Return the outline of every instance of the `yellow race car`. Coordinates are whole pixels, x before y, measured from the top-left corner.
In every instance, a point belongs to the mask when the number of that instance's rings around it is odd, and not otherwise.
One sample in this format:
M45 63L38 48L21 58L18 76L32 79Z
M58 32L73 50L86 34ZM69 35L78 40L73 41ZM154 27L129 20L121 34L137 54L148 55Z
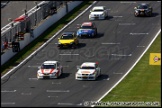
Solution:
M77 37L75 32L71 31L65 31L67 32L63 32L60 38L58 38L58 47L61 48L65 48L67 47L70 48L68 47L72 48L76 48L79 44L79 39Z

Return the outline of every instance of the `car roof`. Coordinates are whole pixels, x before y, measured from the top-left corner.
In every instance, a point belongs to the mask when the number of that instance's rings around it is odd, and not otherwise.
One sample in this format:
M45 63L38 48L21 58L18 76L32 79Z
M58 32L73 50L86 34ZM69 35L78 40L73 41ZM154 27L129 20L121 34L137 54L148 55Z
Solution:
M91 22L84 22L83 21L82 26L92 26L93 23Z
M104 9L105 6L94 6L93 9Z
M51 64L55 64L59 61L46 61L42 64L53 65Z
M84 62L81 66L81 67L84 66L91 66L95 67L95 64L97 63L93 62Z

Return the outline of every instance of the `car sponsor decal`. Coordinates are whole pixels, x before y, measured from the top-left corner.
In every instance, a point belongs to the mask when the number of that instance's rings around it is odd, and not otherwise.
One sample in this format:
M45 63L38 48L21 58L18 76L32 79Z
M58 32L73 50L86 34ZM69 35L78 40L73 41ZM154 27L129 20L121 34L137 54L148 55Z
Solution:
M80 73L85 74L89 74L91 72L87 71L83 71Z
M54 71L54 67L53 69L41 69L42 74L46 73L44 72L49 72L50 74Z

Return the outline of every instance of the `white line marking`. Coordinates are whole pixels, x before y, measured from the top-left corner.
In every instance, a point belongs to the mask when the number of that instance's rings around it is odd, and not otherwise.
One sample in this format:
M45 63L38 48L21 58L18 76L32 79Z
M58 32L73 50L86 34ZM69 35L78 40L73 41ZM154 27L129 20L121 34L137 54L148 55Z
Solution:
M15 102L1 102L1 104L15 104Z
M80 55L78 54L58 54L61 55Z
M100 43L103 44L121 44L119 43Z
M61 84L61 82L55 83L56 82L52 82L52 84Z
M96 3L98 2L96 1L95 0L92 4L83 11L76 17L61 29L48 40L46 41L48 42L46 42L37 49L31 54L26 58L18 65L15 67L14 67L0 78L2 79L14 70L18 68L20 66L27 61L28 61L28 58L29 60L32 56L36 55L34 54L36 53L43 48L45 48L43 47L47 45L45 44L47 44L51 41L61 32L68 26L72 23L77 19L89 9Z
M72 103L58 103L58 105L75 105Z
M21 95L31 95L33 93L21 93Z
M119 23L119 25L137 25L134 23Z
M4 90L0 92L16 92L17 90L10 91L8 90Z
M70 90L46 90L46 92L70 92Z
M126 55L116 54L112 54L110 55L117 56L132 56L132 54Z
M36 68L34 67L38 68L38 66L32 66L28 65L28 67L33 67Z
M48 98L58 98L58 96L48 96Z
M126 2L119 2L122 3L137 3L135 2L130 2L124 1Z
M115 17L124 17L122 16L112 16Z
M139 47L146 47L144 46L136 46Z
M150 33L130 33L130 35L148 35Z
M38 80L38 78L29 78L29 80Z
M78 104L75 105L82 106L82 103L80 103Z
M127 71L125 75L124 73L124 76L114 85L103 95L95 102L98 102L102 99L107 95L108 95L108 93L114 89L127 75L128 73L129 75L129 73L134 67L142 57L145 53L150 47L159 34L160 34L161 30L162 29L160 29L150 43L146 48L142 54L141 55L132 66L133 67L130 67L128 71ZM94 105L91 105L91 107L94 107Z
M158 1L156 2L160 2L162 1Z
M124 73L119 73L113 72L113 74L122 74Z

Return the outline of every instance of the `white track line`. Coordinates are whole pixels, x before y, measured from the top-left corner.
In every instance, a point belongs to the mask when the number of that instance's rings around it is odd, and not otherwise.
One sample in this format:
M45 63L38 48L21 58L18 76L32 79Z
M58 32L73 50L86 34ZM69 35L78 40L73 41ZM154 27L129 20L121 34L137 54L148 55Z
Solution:
M3 92L16 92L18 90L11 90L13 91L5 90L0 91Z
M115 54L110 54L113 56L132 56L132 54L127 55Z
M139 47L146 47L144 46L136 46Z
M130 35L148 35L150 33L130 33Z
M125 2L119 2L122 3L137 3L135 2L123 1Z
M58 103L58 105L75 105L72 103Z
M103 44L121 44L119 43L100 43Z
M58 54L61 55L80 55L78 54Z
M70 92L70 90L46 90L46 92Z
M160 34L161 30L162 29L160 29L150 43L146 48L142 54L141 55L132 66L131 68L130 66L130 68L122 78L113 86L102 96L96 101L98 102L103 98L112 90L114 89L112 88L115 88L127 75L134 67L142 57L145 53L150 47L159 34ZM94 105L90 106L93 107L94 107Z
M1 102L2 105L6 104L4 105L8 104L12 104L12 105L16 103L14 102Z
M53 39L61 32L68 26L81 16L83 14L97 2L98 1L94 1L91 5L82 12L76 17L61 29L55 34L46 42L37 49L31 54L26 58L19 64L15 67L14 67L0 78L2 79L10 73L16 69L24 63L26 62L40 50L45 46L51 41L53 40L51 39Z

